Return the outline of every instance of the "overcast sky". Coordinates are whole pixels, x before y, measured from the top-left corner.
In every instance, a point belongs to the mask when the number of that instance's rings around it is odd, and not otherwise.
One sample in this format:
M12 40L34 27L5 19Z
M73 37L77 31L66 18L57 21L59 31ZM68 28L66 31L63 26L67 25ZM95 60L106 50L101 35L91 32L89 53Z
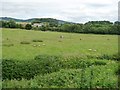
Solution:
M0 8L2 7L2 15L0 15L0 16L11 17L21 19L38 18L54 18L67 21L82 23L89 21L102 20L117 21L118 19L118 1L120 0L2 0L0 1L2 5L2 6L0 4Z

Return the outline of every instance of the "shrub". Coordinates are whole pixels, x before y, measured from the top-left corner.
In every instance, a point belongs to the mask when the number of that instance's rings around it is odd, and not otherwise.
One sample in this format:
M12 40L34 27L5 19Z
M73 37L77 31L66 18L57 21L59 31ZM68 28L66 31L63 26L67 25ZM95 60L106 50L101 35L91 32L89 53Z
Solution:
M9 47L14 46L14 44L3 44L3 46Z
M115 71L116 75L120 75L120 68L119 68Z
M19 81L17 80L6 80L2 82L2 90L5 90L9 88L10 89L11 87L11 90L14 90L15 88L29 88L34 86L32 83L32 86L30 86L31 82L30 84L30 79L29 81L24 79L23 79ZM26 90L28 89L24 89Z
M12 79L16 79L20 80L23 78L29 79L34 77L33 76L37 73L36 72L34 69L34 65L29 63L30 62L23 62L25 61L19 62L21 61L7 60L3 60L2 65L2 77L3 79L7 79L11 80Z
M67 59L60 56L55 56L43 55L40 55L36 56L34 60L25 61L9 60L4 59L2 63L2 68L3 68L2 72L3 80L6 79L10 79L8 80L15 79L21 80L23 78L28 79L35 78L33 77L39 74L43 75L45 74L59 71L61 69L84 69L90 66L95 65L106 65L106 62L104 61L100 61L94 60L92 61L88 60L84 60L77 57L71 57L67 58Z
M66 68L73 68L71 69L75 68L74 69L82 68L86 68L93 65L106 65L106 61L99 60L95 59L86 59L88 58L84 59L77 57L69 57L69 58L62 60L63 64L63 67Z
M111 88L111 89L112 90L112 88L117 88L116 86L117 84L117 80L118 78L114 76L113 71L111 69L111 65L110 67L109 65L104 67L98 66L100 67L96 66L91 66L93 67L89 68L84 69L84 73L81 69L63 69L57 72L55 72L48 74L35 76L35 78L28 81L28 80L23 79L19 81L17 80L9 80L3 81L3 85L2 83L3 88L80 88L84 90L85 87L86 89L91 87L91 89L94 88L100 88L98 89L107 88Z
M59 58L54 56L50 56L40 55L38 58L37 56L35 60L28 61L24 61L10 60L3 60L2 65L3 70L2 71L3 80L6 79L10 79L8 80L15 79L21 80L22 78L29 79L33 78L35 75L49 73L57 71L62 67L59 65L62 65L60 61L59 62Z
M40 88L41 87L49 87L53 88L51 87L68 88L74 88L72 87L81 88L79 87L84 88L90 88L90 85L93 89L94 88L98 86L99 88L106 87L114 87L116 86L116 82L117 78L114 77L113 74L109 75L107 74L112 72L113 71L109 71L109 69L105 67L103 67L99 66L101 67L92 66L94 67L83 69L84 70L80 69L63 69L57 72L54 72L50 74L45 74L44 76L40 75L42 76L36 76L33 81L34 82L38 84ZM112 80L113 79L115 80Z
M41 69L41 73L45 74L43 73L49 73L54 72L60 70L62 66L61 57L59 56L52 56L44 55L40 55L35 57L36 62L39 62Z
M66 68L76 68L76 69L85 67L85 68L89 66L89 62L88 64L87 61L79 59L78 59L74 57L75 58L70 58L64 61L63 62L63 67Z
M110 60L112 59L112 56L110 55L104 54L101 56L97 58L101 59L105 59Z
M120 77L120 62L118 62L118 67L115 71L116 75L119 75Z
M120 60L120 56L118 52L117 54L113 54L112 59L115 60L119 61Z
M93 63L96 65L106 65L106 62L105 62L101 60L98 61L98 60Z
M73 69L74 70L70 69L69 70L65 69L67 70L60 70L59 72L55 72L50 74L47 74L43 76L36 76L34 80L35 81L37 81L35 82L40 84L38 85L45 88L46 87L76 87L76 84L78 88L79 86L77 85L81 83L80 82L81 77L80 79L81 70L77 70Z
M113 60L118 60L116 61L120 60L120 58L119 54L107 55L109 54L104 54L96 58L98 59L102 59Z
M31 40L34 42L43 42L43 40Z
M26 24L25 29L29 30L32 29L32 25L30 24Z
M24 41L20 42L20 44L29 44L31 43L27 41Z
M120 56L117 52L117 54L110 55L106 54L104 54L97 56L87 55L85 56L89 59L98 59L105 60L103 59L110 60L116 60L116 61L120 60Z

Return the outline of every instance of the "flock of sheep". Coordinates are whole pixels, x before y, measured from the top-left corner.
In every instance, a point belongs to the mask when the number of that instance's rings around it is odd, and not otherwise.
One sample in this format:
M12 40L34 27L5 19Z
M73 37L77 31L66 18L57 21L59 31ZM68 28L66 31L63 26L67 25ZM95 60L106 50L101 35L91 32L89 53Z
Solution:
M96 52L98 50L89 49L87 50Z
M39 45L35 45L35 44L31 46L35 47L46 46L46 44ZM98 50L92 49L88 49L88 51L92 51L96 52ZM65 37L62 35L60 35L59 38L61 38L61 39ZM7 40L9 40L8 37ZM80 40L82 40L81 37ZM111 39L106 39L109 40ZM59 40L59 42L60 42L60 41Z
M41 44L43 45L31 45L34 47L46 46L46 44ZM59 35L59 38L63 38L65 37L61 35L60 37Z
M34 47L38 47L36 46L40 47L41 45L32 45ZM41 46L46 46L46 44L41 44L43 45Z

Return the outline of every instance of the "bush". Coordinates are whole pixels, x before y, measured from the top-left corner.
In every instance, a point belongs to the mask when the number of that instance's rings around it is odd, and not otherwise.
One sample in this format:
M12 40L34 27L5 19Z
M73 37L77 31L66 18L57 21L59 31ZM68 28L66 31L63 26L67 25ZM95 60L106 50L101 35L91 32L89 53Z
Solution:
M31 40L34 42L43 42L43 40Z
M102 59L113 60L118 60L116 61L120 60L120 58L119 54L107 55L109 54L104 54L96 58L98 59Z
M41 69L41 73L45 74L43 73L49 73L53 72L58 71L60 70L62 66L61 57L57 56L52 56L44 55L40 55L35 57L36 62L39 62Z
M30 79L34 77L36 75L37 75L40 70L37 66L36 68L36 64L31 62L26 62L28 61L24 62L26 61L19 62L21 61L7 60L3 60L2 65L2 77L3 81L5 79L10 79L8 80L14 79L21 80L23 78Z
M6 79L10 79L8 80L15 79L21 80L23 78L28 79L35 78L33 77L40 74L43 75L49 73L56 72L60 70L61 69L84 69L90 66L95 65L106 65L106 62L105 61L89 60L84 60L77 57L72 57L64 58L60 56L55 56L43 55L40 55L36 56L34 60L25 61L9 60L4 59L2 63L2 68L3 68L2 72L3 80Z
M63 67L66 68L73 68L77 69L80 68L84 68L88 67L90 63L87 63L87 59L86 61L76 57L70 57L64 60L63 61Z
M29 30L32 29L32 25L30 24L26 24L25 29Z
M120 75L120 68L119 68L115 71L116 75Z
M118 67L115 72L116 74L116 75L120 76L120 62L118 60Z
M30 42L25 41L21 41L23 42L20 42L20 44L30 44Z
M106 65L106 62L105 62L101 60L97 61L95 61L94 64L97 65Z
M14 46L14 44L3 44L3 46L9 47Z
M63 67L65 68L69 68L73 69L74 67L74 69L85 68L89 67L93 65L106 65L106 61L99 60L95 59L86 59L88 58L84 59L77 57L70 57L68 58L67 58L62 61L63 63Z
M112 55L112 59L115 60L119 61L120 59L120 57L119 52L118 54L114 54Z
M84 69L84 74L82 69L63 69L57 72L55 72L48 74L35 76L35 78L31 80L28 81L24 79L20 80L22 81L14 80L9 81L11 80L9 80L3 81L3 85L2 83L3 88L79 88L83 89L86 88L86 89L91 87L93 88L97 88L95 89L100 88L98 89L107 88L116 88L117 80L118 78L114 76L114 75L110 69L112 69L107 67L109 66L104 67L100 67L94 66L93 67ZM91 70L92 72L94 74L91 74ZM110 72L110 76L109 74Z
M2 71L3 80L6 79L10 79L8 80L15 79L21 80L22 78L29 79L33 78L35 75L49 73L57 71L61 68L61 62L60 62L58 57L52 56L50 56L40 55L39 58L37 56L35 60L28 61L24 61L10 60L3 60L2 65L3 70Z

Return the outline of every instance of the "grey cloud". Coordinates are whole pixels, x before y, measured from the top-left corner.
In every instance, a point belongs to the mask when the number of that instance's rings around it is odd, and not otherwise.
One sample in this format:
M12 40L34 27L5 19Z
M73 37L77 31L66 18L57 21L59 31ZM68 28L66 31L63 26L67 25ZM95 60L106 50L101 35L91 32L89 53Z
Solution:
M58 19L61 19L74 22L85 22L89 20L109 20L114 21L118 18L116 18L117 13L116 6L114 6L118 3L109 4L109 3L94 3L94 0L92 0L88 2L83 2L79 0L73 2L73 0L55 0L48 0L48 2L45 0L38 0L40 1L35 0L31 0L26 2L21 2L24 1L24 0L17 2L14 0L9 0L9 2L4 0L4 2L2 2L2 9L3 15L1 16L7 16L12 17L25 19L37 17L50 17ZM109 1L113 1L115 0L111 0ZM102 0L100 1L102 2ZM11 1L13 2L10 2Z
M86 5L90 6L88 7L97 8L102 8L110 6L109 4L101 4L91 3Z

